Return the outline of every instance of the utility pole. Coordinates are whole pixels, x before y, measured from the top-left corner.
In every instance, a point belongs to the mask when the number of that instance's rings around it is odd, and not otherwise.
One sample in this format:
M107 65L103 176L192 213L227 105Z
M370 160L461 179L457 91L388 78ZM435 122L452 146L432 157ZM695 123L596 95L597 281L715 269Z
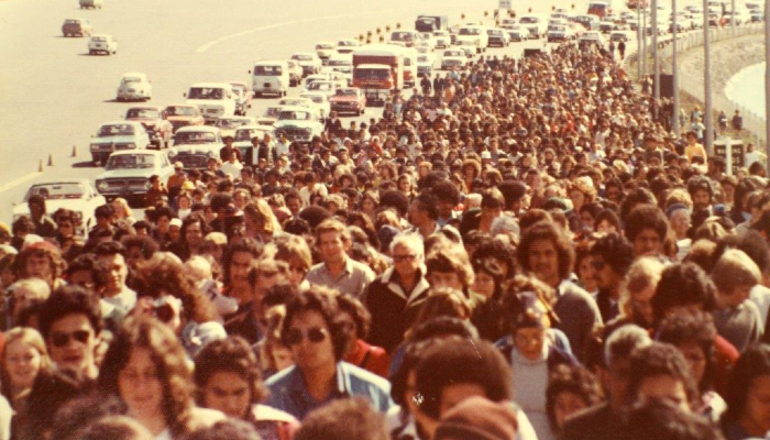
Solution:
M642 20L643 24L642 29L642 67L643 75L646 76L648 72L647 65L647 37L646 33L647 25L647 16L646 1L644 2L645 7L642 12Z
M654 109L654 117L658 118L658 110L660 98L660 66L658 42L658 8L657 10L658 0L652 0L652 33L653 63L654 85L653 97L655 102Z
M703 0L704 20L704 103L705 101L704 118L705 131L704 138L705 148L708 154L713 154L713 126L712 121L713 117L711 85L710 44L710 31L708 7L708 0Z
M678 137L680 135L679 112L679 86L678 79L677 50L678 39L677 16L677 0L672 0L672 7L673 15L672 19L673 33L672 62L673 95L673 106L672 125L674 134Z
M770 39L770 22L765 17L765 42L766 60L765 83L765 97L766 101L765 106L765 129L766 133L765 136L766 154L768 151L768 145L770 145L770 124L768 124L767 119L770 115L770 44L766 44ZM770 11L770 0L765 0L765 11ZM770 169L770 153L767 156L767 161L768 169Z
M641 3L639 0L637 3L637 79L641 81L642 75L642 31L641 8Z

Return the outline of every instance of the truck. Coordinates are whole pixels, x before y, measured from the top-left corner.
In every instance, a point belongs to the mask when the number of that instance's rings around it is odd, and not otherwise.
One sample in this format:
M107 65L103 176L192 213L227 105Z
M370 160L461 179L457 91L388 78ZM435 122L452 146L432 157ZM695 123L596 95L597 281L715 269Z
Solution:
M415 22L415 27L416 31L421 32L433 32L447 30L449 26L448 21L448 17L445 15L440 16L430 15L419 15Z
M589 2L587 13L591 15L595 15L601 18L612 13L613 9L612 1L602 0L593 0Z
M385 103L392 89L401 90L404 86L404 48L398 45L386 44L373 44L357 48L353 53L353 86L362 89L367 99L367 104Z

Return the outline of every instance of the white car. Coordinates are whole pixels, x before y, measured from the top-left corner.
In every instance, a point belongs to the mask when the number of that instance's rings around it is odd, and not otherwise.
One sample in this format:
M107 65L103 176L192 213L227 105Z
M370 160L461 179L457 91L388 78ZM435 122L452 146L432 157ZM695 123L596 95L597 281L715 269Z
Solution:
M323 64L330 58L332 54L336 53L336 47L335 42L325 41L323 42L317 43L315 47L316 55L321 59Z
M113 36L106 34L94 34L89 37L88 46L89 54L92 55L100 53L104 53L108 55L116 54L118 45L118 41Z
M105 166L105 171L96 178L96 189L108 200L118 197L130 198L145 195L150 187L149 178L154 175L158 175L163 183L174 173L174 167L165 153L154 151L142 151L140 152L117 152L111 156Z
M314 112L307 108L287 106L280 111L278 116L278 120L274 125L276 136L285 135L288 140L292 142L300 142L307 143L311 142L314 136L320 136L323 131L323 124L319 121Z
M458 32L455 43L456 46L475 46L477 54L486 51L488 44L488 36L485 27L480 25L469 25L461 26Z
M334 96L336 89L339 88L339 84L335 81L327 80L318 80L310 83L308 85L303 92L314 92L326 94L328 98L329 97Z
M595 44L599 46L604 46L604 39L600 32L596 31L587 31L581 35L578 39L578 44L581 45L591 44Z
M117 90L117 101L146 101L151 99L152 95L152 87L150 81L144 73L136 72L128 72L123 75L120 81L120 84Z
M508 28L505 28L509 36L510 42L520 42L529 39L529 31L520 25L514 25Z
M64 179L36 184L30 187L25 196L22 203L14 204L12 214L14 221L22 216L31 216L26 202L34 195L42 196L46 201L46 209L49 215L53 214L57 209L63 208L74 211L79 219L79 224L75 227L81 234L85 234L90 228L96 224L95 217L96 208L105 204L107 200L98 193L93 184L88 179Z
M120 120L120 121L109 122L101 125L97 133L91 141L89 146L93 163L104 163L111 154L116 151L127 150L143 150L149 148L151 144L151 140L145 128L140 122Z
M417 58L417 69L418 77L425 77L432 78L433 67L435 59L434 54L420 54Z
M442 58L441 65L441 70L447 70L455 68L459 68L463 66L467 61L467 57L463 56L447 56Z
M265 110L262 116L256 119L257 124L262 125L266 125L270 126L274 124L277 120L278 115L279 111L284 107L280 105L269 105Z
M175 162L180 161L186 169L205 169L209 157L219 157L219 151L224 147L219 128L208 126L188 126L180 128L175 134L174 139L174 147L169 153L170 159Z
M487 29L488 41L488 47L495 45L501 47L507 47L510 43L510 38L508 34L504 29L496 28Z
M237 98L234 93L232 84L224 83L198 83L191 86L188 92L184 95L187 99L185 104L197 106L201 113L207 123L212 123L218 118L235 115L237 104Z
M449 32L445 31L434 31L433 33L435 41L435 48L448 48L451 44L451 38Z
M247 125L240 127L235 131L233 147L238 149L241 153L245 164L250 165L253 161L253 150L252 153L252 161L249 160L249 153L253 148L252 139L257 138L261 141L266 133L274 134L274 130L272 126L266 125L255 124L253 125Z
M531 39L538 39L546 35L548 24L546 19L544 16L533 14L522 16L519 20L519 24L528 30Z
M322 66L322 62L316 53L312 52L297 52L292 55L291 58L297 61L303 70L303 76L311 75L319 72Z
M300 65L298 61L290 58L287 62L287 66L289 74L290 79L289 84L290 87L296 87L301 82L303 75L303 69Z
M215 121L213 126L219 129L222 137L234 136L235 132L239 127L247 125L252 125L256 123L255 119L251 117L239 116L220 117Z
M312 100L320 111L320 120L325 121L328 117L331 110L329 99L330 98L328 94L324 92L320 91L305 91L300 94L300 98L306 98Z
M356 40L352 39L344 39L337 42L337 52L340 54L351 54L356 47L360 46L360 42Z
M433 33L429 32L422 32L417 34L418 39L415 43L415 45L427 45L431 50L435 49L436 45L435 37L434 37Z
M283 111L285 107L299 108L303 108L307 109L312 112L315 117L320 120L321 118L321 109L316 105L314 101L308 98L285 98L280 100L278 104L281 107L276 118L277 120L281 111Z

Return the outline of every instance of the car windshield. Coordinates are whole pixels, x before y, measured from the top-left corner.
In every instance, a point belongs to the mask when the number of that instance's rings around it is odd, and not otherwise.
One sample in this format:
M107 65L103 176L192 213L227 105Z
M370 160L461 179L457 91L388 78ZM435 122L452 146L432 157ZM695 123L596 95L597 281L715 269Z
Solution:
M391 36L391 40L396 41L411 41L413 37L413 34L409 32L393 32Z
M80 24L80 20L68 19L66 21L65 19L65 24Z
M317 49L315 50L333 49L334 46L331 44L327 43L323 43L321 44L317 44L315 48Z
M315 81L315 82L310 83L307 88L308 90L321 91L331 90L333 88L332 87L331 83L319 81Z
M460 35L480 35L480 29L476 28L461 28L459 32Z
M264 132L260 130L254 129L238 129L234 138L234 141L238 142L243 141L251 141L255 137L263 138Z
M160 113L157 109L139 108L135 108L133 109L129 109L127 113L127 118L132 119L130 118L151 119L160 119Z
M234 129L241 126L245 125L247 121L239 119L229 119L225 118L223 119L218 119L215 124L215 126L221 129Z
M129 124L108 124L101 127L98 133L98 137L121 136L127 136L134 135L134 127Z
M281 71L283 70L281 66L273 65L257 65L254 69L254 75L261 76L281 76L283 72Z
M198 113L196 109L192 107L186 107L180 106L178 107L169 107L166 109L168 116L197 116Z
M122 80L122 82L127 84L132 83L141 83L142 81L142 79L138 77L124 77Z
M107 41L106 37L100 36L95 36L91 37L91 40L95 42L105 42Z
M308 112L289 110L280 111L278 117L279 120L310 120L310 113Z
M448 51L444 52L444 57L463 56L463 54L462 52L457 50L452 50L454 51Z
M337 45L340 46L354 46L355 44L355 42L346 40L340 40Z
M335 92L336 96L357 96L357 91L354 89L339 89Z
M354 73L355 78L361 80L366 80L370 79L375 80L386 80L390 78L390 71L386 69L357 69Z
M419 56L417 59L418 63L424 63L429 62L429 58L426 56Z
M191 131L189 132L177 132L174 137L174 142L176 145L183 144L191 144L208 143L212 143L216 141L216 134L209 132L203 132Z
M520 21L520 23L528 24L537 23L539 22L539 19L535 17L522 17Z
M328 63L329 66L348 66L352 65L352 61L348 60L330 60Z
M210 100L220 100L224 99L224 91L222 88L206 87L194 87L190 89L188 96L189 99Z
M297 54L299 55L294 55L292 58L296 59L300 61L312 61L313 59L314 58L310 55L304 54Z
M79 199L84 197L88 192L86 186L81 183L54 183L35 185L30 188L25 197L26 202L31 196L36 195L40 196L47 200L64 199Z
M269 107L265 110L264 115L266 117L277 118L280 111L280 107Z
M315 95L307 95L309 96L304 96L311 100L315 103L319 103L320 104L324 103L324 101L323 96Z
M497 36L502 35L502 32L498 30L491 29L487 31L487 34L490 35Z
M106 170L153 168L155 163L155 156L151 155L112 155L109 159L106 165Z

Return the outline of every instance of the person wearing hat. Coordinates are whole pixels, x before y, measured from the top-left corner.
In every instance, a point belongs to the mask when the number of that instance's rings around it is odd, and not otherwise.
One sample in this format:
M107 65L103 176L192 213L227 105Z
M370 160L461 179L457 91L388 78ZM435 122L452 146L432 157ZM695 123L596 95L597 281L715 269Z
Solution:
M518 425L516 409L513 405L504 403L495 403L483 397L468 397L443 416L434 436L433 440L510 440L516 437Z
M562 333L551 329L552 323L558 319L548 303L547 299L553 296L552 288L532 277L519 276L515 278L503 295L503 308L505 316L505 322L509 323L511 337L504 344L501 349L502 354L512 367L512 379L515 384L513 400L519 403L534 427L538 439L547 440L556 438L549 420L546 407L546 392L549 375L559 365L579 366L577 359L570 353L559 346L566 337Z

